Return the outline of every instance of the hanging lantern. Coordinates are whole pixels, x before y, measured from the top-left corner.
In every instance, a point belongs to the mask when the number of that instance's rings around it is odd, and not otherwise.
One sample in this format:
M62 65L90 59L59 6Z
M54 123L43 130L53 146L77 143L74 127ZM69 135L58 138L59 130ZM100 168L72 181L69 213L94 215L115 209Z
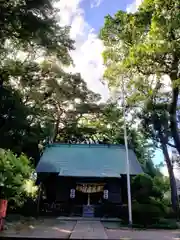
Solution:
M73 199L75 198L75 189L71 189L70 192L70 198Z
M104 190L104 194L103 197L104 199L108 199L108 190Z

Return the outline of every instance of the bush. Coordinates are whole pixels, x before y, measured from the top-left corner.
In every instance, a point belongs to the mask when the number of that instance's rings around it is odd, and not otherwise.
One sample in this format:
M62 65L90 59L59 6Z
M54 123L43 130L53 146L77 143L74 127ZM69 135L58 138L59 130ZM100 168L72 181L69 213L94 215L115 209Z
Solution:
M132 183L132 195L133 199L134 199L140 203L148 203L151 197L152 198L153 198L160 201L164 200L165 192L167 196L167 194L169 187L169 186L166 179L162 177L157 177L153 178L146 174L141 174L134 177ZM166 204L170 204L169 199L170 198L166 199Z
M152 201L147 204L141 204L137 202L133 202L132 205L133 224L132 228L138 228L143 229L141 228L160 229L176 229L180 227L174 218L172 208L168 208L161 203L153 199L150 200ZM123 206L121 214L122 224L125 224L126 227L128 223L128 206ZM169 219L167 219L167 211L169 214Z
M20 207L16 206L16 208L11 208L13 207L9 206L8 205L7 214L11 214L16 215L16 214L29 217L36 217L37 215L37 201L36 201L31 198L30 199L26 199L26 201L24 198L24 202L23 205L19 206Z
M151 196L153 188L153 181L151 177L146 174L141 174L134 177L132 183L132 194L133 198L137 200L138 202L145 203L149 200L149 196Z
M168 219L176 219L177 217L175 212L173 211L172 207L167 207L166 210L166 216L164 216Z
M177 229L179 227L176 221L177 220L171 219L167 219L161 218L163 219L160 219L157 223L153 224L150 226L151 228L162 229Z
M154 205L152 206L156 206L161 209L164 214L167 212L167 205L165 205L163 201L158 200L151 197L149 200L149 204Z
M144 228L148 229L146 228L151 229L178 229L179 227L178 223L174 220L171 220L163 219L155 223L149 224L145 226L145 225L141 223L141 224L134 223L132 226L133 228L144 229Z
M34 169L31 167L29 159L24 155L17 156L14 154L9 150L7 151L3 149L0 149L0 179L1 195L1 199L6 199L10 205L14 207L22 205L27 198L28 197L34 197L36 196L37 188L34 183L35 180L31 179Z
M142 224L145 226L146 226L153 223L158 222L159 219L163 217L164 217L165 213L162 206L161 207L159 203L149 204L141 204L137 202L134 202L132 206L132 210L134 223L138 224Z

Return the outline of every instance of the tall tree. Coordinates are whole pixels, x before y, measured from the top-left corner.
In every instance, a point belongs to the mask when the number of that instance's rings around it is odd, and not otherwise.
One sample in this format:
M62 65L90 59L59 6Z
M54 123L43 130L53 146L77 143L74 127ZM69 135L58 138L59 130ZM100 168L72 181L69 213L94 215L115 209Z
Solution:
M28 50L32 50L36 51L40 48L41 50L45 50L49 55L53 54L59 58L61 62L66 64L70 62L69 50L73 50L73 41L69 39L69 27L61 27L58 22L57 13L57 9L53 6L54 0L11 0L7 1L3 0L0 3L1 14L0 33L0 50L3 54L5 50L8 43L13 44L26 52Z
M170 176L173 207L175 211L177 207L177 194L174 176L171 163L167 149L167 144L171 145L172 138L178 151L180 154L180 140L176 112L177 114L177 105L179 90L179 31L180 27L178 7L180 3L174 0L165 2L161 0L144 0L135 14L120 11L116 13L114 17L106 16L104 27L100 33L106 47L104 54L104 58L107 69L105 76L109 81L110 85L118 86L121 84L117 80L117 76L124 76L120 78L123 82L128 79L127 87L129 91L128 99L130 103L138 103L140 109L145 109L147 114L144 120L149 119L148 126L152 126L150 133L157 139L160 144L164 154ZM170 80L171 84L165 90L165 83L163 79Z
M79 74L72 74L64 72L60 66L47 60L40 63L33 61L24 61L8 59L4 63L3 68L0 68L0 71L6 70L6 78L4 78L4 84L1 89L4 94L1 102L3 107L2 118L2 138L1 147L9 148L17 152L17 146L19 150L18 152L24 151L30 153L37 149L38 143L42 143L47 138L52 141L62 141L67 134L68 129L74 130L78 123L78 121L84 114L91 113L99 108L97 103L100 99L99 95L94 93L88 89L86 84ZM13 134L14 142L9 141L10 136L9 131L15 133ZM22 133L22 138L17 134L18 130ZM5 126L4 124L4 118L8 119ZM11 105L14 100L14 104L15 105ZM11 116L13 114L13 121ZM12 100L8 97L11 96ZM14 113L12 109L14 107Z

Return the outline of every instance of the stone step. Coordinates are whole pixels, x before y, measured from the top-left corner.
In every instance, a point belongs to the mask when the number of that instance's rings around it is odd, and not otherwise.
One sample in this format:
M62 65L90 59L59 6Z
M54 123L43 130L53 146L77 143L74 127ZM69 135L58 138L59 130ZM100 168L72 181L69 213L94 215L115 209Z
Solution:
M77 216L69 217L60 216L56 218L59 220L68 221L94 221L109 222L119 222L120 224L121 220L122 219L116 218L107 218L91 217L75 217Z
M77 221L77 223L71 234L70 239L106 239L108 238L105 232L105 230L103 226L100 221Z
M94 206L88 205L90 206L84 205L83 208L83 217L94 217Z

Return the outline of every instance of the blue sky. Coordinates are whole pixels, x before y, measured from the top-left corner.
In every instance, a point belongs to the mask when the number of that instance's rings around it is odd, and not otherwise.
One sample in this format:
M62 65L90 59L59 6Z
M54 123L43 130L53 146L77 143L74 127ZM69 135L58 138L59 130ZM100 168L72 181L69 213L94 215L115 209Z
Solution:
M124 10L135 11L141 0L59 0L56 5L60 10L60 21L61 25L70 25L71 27L70 36L75 40L75 44L76 50L71 53L73 59L76 67L72 67L71 70L76 72L80 72L82 76L85 80L90 88L95 91L100 93L102 95L102 99L105 100L108 98L108 91L107 86L104 86L100 81L103 77L104 68L103 63L102 54L103 48L103 44L98 37L99 30L103 25L104 21L104 17L109 14L113 15L119 10Z
M132 2L132 0L103 0L98 7L91 8L91 0L86 0L81 3L81 7L85 10L85 17L86 21L90 23L93 28L98 32L101 27L103 26L104 20L104 16L106 16L108 14L112 15L118 11L119 10L126 10L127 6L131 4Z
M99 80L103 78L104 68L103 63L102 54L104 47L102 42L98 37L99 30L103 25L104 21L104 17L109 14L111 15L115 14L119 10L126 10L132 12L136 11L138 6L142 0L60 0L56 5L60 10L59 16L61 25L70 25L71 27L70 36L75 40L75 44L76 50L70 53L75 65L68 68L68 71L75 72L79 72L83 78L87 83L89 88L96 92L100 93L104 101L108 99L109 94L107 86L102 84L103 83ZM156 154L153 161L157 164L163 161L163 156L160 150L156 152Z

